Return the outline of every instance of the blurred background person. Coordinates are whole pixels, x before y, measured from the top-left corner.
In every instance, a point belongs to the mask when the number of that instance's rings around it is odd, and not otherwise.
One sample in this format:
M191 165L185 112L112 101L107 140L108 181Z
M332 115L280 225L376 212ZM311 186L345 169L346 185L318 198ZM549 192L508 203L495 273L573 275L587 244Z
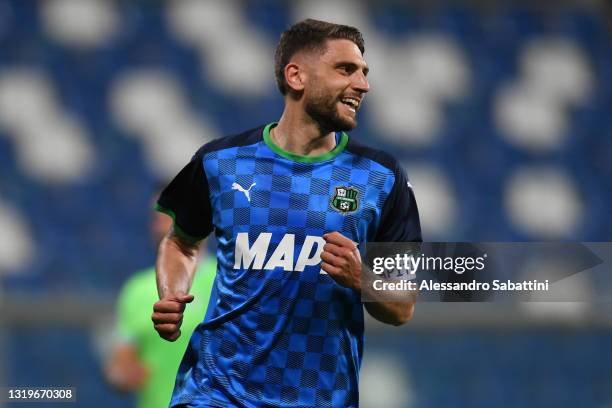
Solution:
M190 294L194 295L194 299L185 309L181 328L183 335L174 342L163 341L152 327L151 319L152 305L158 298L154 266L136 273L126 281L121 290L117 303L117 320L113 347L105 367L105 374L109 383L119 391L137 393L137 407L144 408L168 407L179 365L187 346L190 336L197 324L203 321L206 311L216 273L216 262L214 257L203 254L194 278ZM151 212L151 231L156 247L172 225L172 217L156 211Z

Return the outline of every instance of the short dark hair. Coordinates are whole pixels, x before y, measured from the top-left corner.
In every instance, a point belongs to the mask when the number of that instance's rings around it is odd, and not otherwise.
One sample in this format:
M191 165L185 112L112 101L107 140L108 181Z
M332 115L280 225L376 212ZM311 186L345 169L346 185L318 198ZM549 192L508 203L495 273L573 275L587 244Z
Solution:
M357 28L351 26L331 23L313 19L307 19L295 24L281 34L280 40L276 48L274 57L275 67L275 75L278 88L284 96L287 92L287 86L284 75L284 71L285 67L296 53L303 50L317 50L324 51L327 40L336 39L346 39L351 41L357 45L363 55L365 51L363 36Z

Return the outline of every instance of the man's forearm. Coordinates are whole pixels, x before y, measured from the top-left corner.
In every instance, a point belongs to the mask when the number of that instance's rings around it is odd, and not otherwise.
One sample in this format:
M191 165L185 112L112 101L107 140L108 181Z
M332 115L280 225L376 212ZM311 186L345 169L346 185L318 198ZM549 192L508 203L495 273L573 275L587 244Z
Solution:
M162 240L159 247L158 255L156 265L157 286L159 298L161 299L173 296L188 294L190 289L197 264L197 256L199 248L199 244L184 240L171 230Z
M340 285L361 292L362 299L366 299L365 306L369 314L376 319L387 324L400 325L408 321L412 316L416 299L416 291L407 293L381 292L374 290L372 283L373 278L378 276L371 271L369 267L361 262L361 257L356 243L336 231L322 235L326 242L321 253L321 269Z
M371 316L384 323L398 326L407 322L412 318L414 311L415 301L389 302L382 302L368 302L364 303L366 309Z
M374 289L373 280L377 275L368 269L362 275L362 286L361 284L362 299L367 299L368 301L364 303L366 309L371 316L384 323L398 326L404 324L412 318L414 311L418 291L407 291L397 292L388 290L382 291L378 291Z

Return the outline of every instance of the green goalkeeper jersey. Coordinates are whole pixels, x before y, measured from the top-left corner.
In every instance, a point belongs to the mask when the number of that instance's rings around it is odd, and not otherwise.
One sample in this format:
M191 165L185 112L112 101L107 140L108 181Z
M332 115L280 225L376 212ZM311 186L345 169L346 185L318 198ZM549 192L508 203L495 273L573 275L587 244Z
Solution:
M162 339L154 329L151 318L153 304L158 300L155 275L155 269L151 268L138 272L127 281L121 290L118 301L118 325L117 330L120 341L129 343L136 347L142 362L146 365L150 375L144 386L137 395L138 407L145 408L168 407L170 401L178 367L185 351L191 334L196 326L204 319L216 273L216 263L215 259L209 259L200 265L195 275L190 293L194 295L194 301L186 306L181 331L181 335L177 341L171 342Z

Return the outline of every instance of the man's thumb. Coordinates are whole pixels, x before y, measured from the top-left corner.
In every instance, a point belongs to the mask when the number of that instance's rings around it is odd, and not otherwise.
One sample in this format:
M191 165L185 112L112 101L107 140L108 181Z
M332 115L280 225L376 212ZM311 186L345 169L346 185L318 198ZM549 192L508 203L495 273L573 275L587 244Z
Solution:
M185 294L187 295L182 295L177 297L177 300L181 303L190 303L194 300L194 296L190 294Z

